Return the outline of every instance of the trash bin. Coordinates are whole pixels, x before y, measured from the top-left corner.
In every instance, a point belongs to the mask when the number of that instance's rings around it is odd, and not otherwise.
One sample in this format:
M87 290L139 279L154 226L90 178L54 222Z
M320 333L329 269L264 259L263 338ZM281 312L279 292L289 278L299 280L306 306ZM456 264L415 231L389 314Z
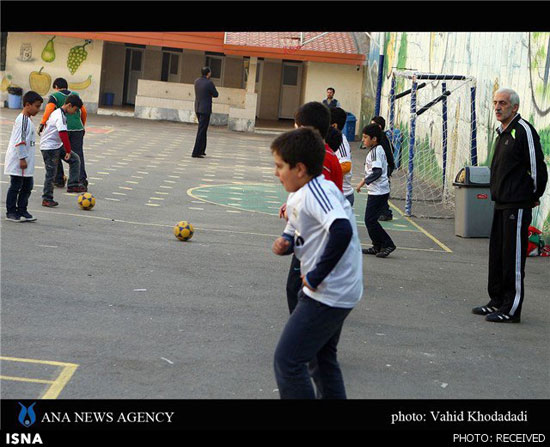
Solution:
M494 203L491 199L490 190L490 169L486 167L469 166L464 168L459 171L453 183L455 190L455 235L462 237L475 238L473 237L485 238L490 236L493 216Z
M23 107L22 100L22 96L23 92L22 88L18 87L8 87L8 107L11 109L20 109Z
M356 118L352 113L347 113L347 116L345 125L342 131L342 132L346 137L349 142L351 142L355 141L355 131L357 119Z
M114 103L114 93L109 92L105 92L107 93L104 93L104 105L108 106L112 106Z

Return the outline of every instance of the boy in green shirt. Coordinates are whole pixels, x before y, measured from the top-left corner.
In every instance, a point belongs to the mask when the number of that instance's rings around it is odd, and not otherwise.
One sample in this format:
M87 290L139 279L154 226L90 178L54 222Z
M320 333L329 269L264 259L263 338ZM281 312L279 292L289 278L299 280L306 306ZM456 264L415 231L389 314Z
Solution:
M87 116L87 112L84 105L75 114L67 116L67 126L69 134L69 139L72 149L79 157L81 162L80 169L80 176L79 180L80 184L87 188L88 183L85 168L83 149L83 140L85 132L85 125ZM68 90L68 82L63 78L58 78L54 80L52 87L55 91L50 97L41 122L38 133L40 135L43 130L48 119L53 111L63 106L67 97L72 94L77 95L79 94ZM66 177L63 171L63 167L60 158L58 166L56 178L54 180L54 185L58 187L65 187Z

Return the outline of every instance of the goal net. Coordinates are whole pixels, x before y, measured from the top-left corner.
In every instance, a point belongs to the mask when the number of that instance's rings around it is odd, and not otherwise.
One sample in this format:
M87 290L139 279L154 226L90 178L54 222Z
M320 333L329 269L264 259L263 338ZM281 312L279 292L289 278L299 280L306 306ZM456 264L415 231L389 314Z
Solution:
M476 118L476 89L474 77L458 75L425 73L410 71L394 71L392 75L389 103L389 134L395 149L396 172L392 175L391 198L405 200L405 211L407 216L442 218L451 218L454 214L454 191L453 182L458 171L465 166L477 165Z

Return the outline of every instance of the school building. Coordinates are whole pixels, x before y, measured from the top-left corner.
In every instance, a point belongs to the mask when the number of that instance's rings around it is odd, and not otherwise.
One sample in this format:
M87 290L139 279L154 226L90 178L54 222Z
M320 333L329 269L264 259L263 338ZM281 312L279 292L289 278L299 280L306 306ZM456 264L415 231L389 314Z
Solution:
M165 32L96 32L14 33L2 33L3 54L0 75L2 79L2 107L8 86L20 86L25 91L32 89L45 96L51 93L51 82L58 77L68 79L70 89L78 91L90 113L127 115L147 119L196 122L194 111L194 80L200 76L200 69L207 64L212 70L212 79L219 91L219 97L214 99L211 125L225 126L235 131L253 131L257 128L289 126L296 109L305 102L325 99L328 86L336 90L335 96L345 110L359 117L364 84L365 44L357 35L365 33L335 32Z

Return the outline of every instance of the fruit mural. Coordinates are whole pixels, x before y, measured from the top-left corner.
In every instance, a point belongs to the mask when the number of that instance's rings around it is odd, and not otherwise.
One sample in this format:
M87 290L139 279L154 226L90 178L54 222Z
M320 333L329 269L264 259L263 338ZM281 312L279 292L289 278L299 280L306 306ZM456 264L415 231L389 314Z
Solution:
M88 54L85 48L87 44L88 46L92 41L87 39L83 45L76 46L70 49L67 61L67 66L69 70L72 75L77 71L80 66L86 59Z
M46 44L41 54L41 57L44 62L50 63L54 61L56 56L55 51L53 40L57 37L53 36Z
M0 92L2 104L7 107L8 93L8 87L21 87L24 93L32 89L43 96L46 103L53 90L52 84L55 79L62 78L67 80L69 90L78 92L91 111L98 107L99 99L99 81L101 76L102 42L56 35L46 35L38 33L8 33L6 61L6 70L0 73Z
M39 71L34 71L30 73L29 77L29 81L30 89L35 91L42 96L46 95L49 91L52 84L52 80L50 75L43 71L44 67L41 67Z

